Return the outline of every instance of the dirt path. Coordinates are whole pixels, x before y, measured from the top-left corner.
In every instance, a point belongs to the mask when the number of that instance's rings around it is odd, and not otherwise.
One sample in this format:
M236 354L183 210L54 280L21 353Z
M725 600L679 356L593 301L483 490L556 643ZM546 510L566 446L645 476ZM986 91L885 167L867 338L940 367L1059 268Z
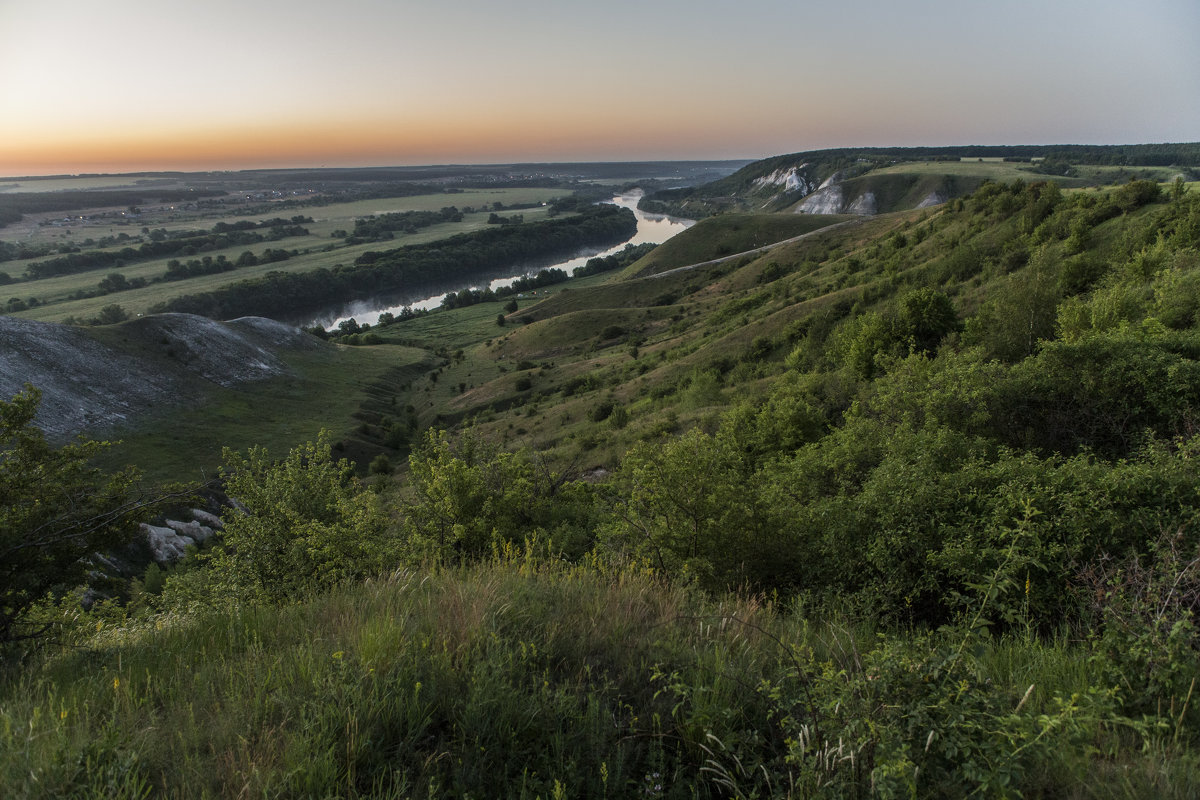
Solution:
M843 227L862 224L866 219L855 219L837 223L764 246L711 260L674 268L662 272L637 277L633 280L648 280L699 268L711 266L748 256L760 256L778 247L796 242L807 238Z

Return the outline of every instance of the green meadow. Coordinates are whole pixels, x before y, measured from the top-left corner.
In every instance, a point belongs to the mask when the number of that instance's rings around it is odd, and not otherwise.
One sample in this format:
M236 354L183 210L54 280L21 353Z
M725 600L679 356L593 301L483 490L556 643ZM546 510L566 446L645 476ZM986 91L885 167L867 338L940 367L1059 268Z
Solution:
M361 428L361 407L381 395L402 395L401 384L426 370L435 361L427 351L397 345L365 348L333 346L314 352L293 352L285 355L290 374L228 388L197 380L191 395L139 422L137 428L112 430L110 438L120 441L104 456L104 463L112 465L135 464L152 480L206 481L216 476L226 446L242 451L258 445L280 454L306 441L314 440L323 429L352 447Z

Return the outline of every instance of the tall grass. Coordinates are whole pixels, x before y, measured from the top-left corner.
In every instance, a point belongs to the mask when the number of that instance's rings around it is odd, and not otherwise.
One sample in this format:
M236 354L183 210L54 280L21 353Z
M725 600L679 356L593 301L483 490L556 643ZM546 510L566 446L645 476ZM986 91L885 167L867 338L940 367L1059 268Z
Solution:
M763 598L710 597L639 574L512 557L470 567L409 571L283 607L247 608L232 616L167 614L115 624L99 623L79 645L47 650L0 681L0 783L9 797L333 797L627 797L800 796L815 762L796 742L814 719L838 720L884 657L919 664L924 638L885 640L869 626L779 609ZM1150 789L1182 797L1200 786L1194 755L1159 738L1124 739L1099 725L1092 731L1097 749L1053 753L1028 780L1047 797L1070 786L1078 797L1129 797ZM1052 694L1085 690L1095 679L1075 644L1010 638L996 643L981 659L988 682L977 689L1019 699L1031 683L1039 687L1035 712L1052 714ZM1121 781L1090 785L1096 752ZM843 719L824 735L832 748L862 720ZM821 687L845 687L845 706L810 696ZM855 785L865 795L871 786L865 777Z

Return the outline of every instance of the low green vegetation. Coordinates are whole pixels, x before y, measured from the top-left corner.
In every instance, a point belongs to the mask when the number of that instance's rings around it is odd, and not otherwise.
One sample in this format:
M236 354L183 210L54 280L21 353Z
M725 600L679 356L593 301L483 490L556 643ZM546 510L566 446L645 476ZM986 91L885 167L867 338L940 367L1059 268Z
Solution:
M815 618L759 600L704 596L628 570L605 573L517 552L473 566L402 571L301 603L247 607L235 615L203 611L137 622L100 620L91 646L48 662L38 687L5 686L0 770L5 786L20 796L223 796L243 792L268 796L493 797L896 796L992 795L1189 797L1196 791L1200 770L1172 741L1177 730L1120 714L1100 661L1080 657L1070 643L952 633L890 635L840 617Z
M650 274L748 251L852 219L852 217L829 215L761 214L727 214L707 219L675 236L627 269L626 276L631 277Z
M731 212L796 210L806 197L826 188L840 196L843 210L853 211L851 204L858 198L873 213L893 212L922 207L974 192L984 181L1003 182L1054 179L1064 188L1119 185L1135 179L1165 182L1180 177L1195 179L1200 163L1200 146L1194 143L1150 145L1100 146L1071 145L922 147L904 148L843 148L782 155L755 162L730 175L707 184L661 190L648 194L639 205L643 210L698 219Z
M323 428L336 437L341 453L365 462L383 449L381 424L385 417L403 418L404 403L397 403L407 384L438 362L428 351L391 344L381 347L350 347L284 354L291 374L226 388L205 382L196 384L193 396L179 398L179 404L165 407L135 427L112 431L122 442L102 458L105 465L134 464L152 480L206 480L216 475L224 446L244 450L259 444L278 454L308 440L315 440Z
M1065 192L1055 183L993 182L939 207L885 215L713 265L636 278L615 270L551 286L549 297L496 299L371 326L346 353L384 353L401 343L430 359L359 413L376 450L338 451L337 435L294 448L226 452L223 486L245 505L215 544L81 612L74 598L49 597L22 613L55 634L30 647L8 646L0 688L0 780L25 795L520 797L1192 797L1200 788L1200 635L1194 617L1200 594L1200 197L1182 181ZM742 221L717 217L703 236L713 249L743 241ZM775 214L744 225L775 227Z

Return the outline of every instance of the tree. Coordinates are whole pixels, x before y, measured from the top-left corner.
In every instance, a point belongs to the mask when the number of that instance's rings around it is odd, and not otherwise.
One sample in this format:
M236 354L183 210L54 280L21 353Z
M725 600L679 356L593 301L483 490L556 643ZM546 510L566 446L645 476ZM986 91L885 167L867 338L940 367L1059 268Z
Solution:
M770 551L772 544L756 530L752 493L744 476L744 462L731 437L723 432L714 437L695 429L664 443L640 443L627 453L610 488L612 517L604 533L607 547L642 556L663 575L673 579L687 573L714 587L733 585L748 578L752 581L762 573L763 551Z
M228 449L224 451L226 490L248 512L226 520L222 546L201 557L208 570L194 570L168 581L167 594L177 600L200 600L204 602L275 602L329 589L342 582L368 577L394 567L398 561L397 538L387 535L388 520L378 496L358 483L347 460L333 461L327 431L322 431L317 440L295 447L282 462L273 461L263 447L251 448L245 456Z
M26 618L31 607L48 595L65 593L82 584L90 567L86 559L94 552L110 550L130 541L137 533L137 523L149 513L155 502L135 495L136 472L131 468L109 475L88 463L110 443L84 440L58 448L51 447L33 422L42 394L29 384L9 402L0 401L0 643L33 637L42 630Z
M127 290L131 288L129 282L122 273L114 272L108 275L99 282L98 289L102 294L108 294Z
M925 287L910 291L900 299L901 315L911 337L914 348L930 353L934 351L943 337L955 329L958 323L957 317L952 301L945 293Z
M409 458L410 499L404 503L404 526L412 552L452 562L463 562L483 557L508 541L519 543L527 537L548 537L555 547L579 554L591 549L592 509L591 487L575 480L571 471L556 472L531 451L506 452L471 429L452 441L444 431L430 430Z
M101 308L96 317L92 320L94 324L101 325L106 325L115 324L129 319L129 316L123 307L117 304L110 304Z

